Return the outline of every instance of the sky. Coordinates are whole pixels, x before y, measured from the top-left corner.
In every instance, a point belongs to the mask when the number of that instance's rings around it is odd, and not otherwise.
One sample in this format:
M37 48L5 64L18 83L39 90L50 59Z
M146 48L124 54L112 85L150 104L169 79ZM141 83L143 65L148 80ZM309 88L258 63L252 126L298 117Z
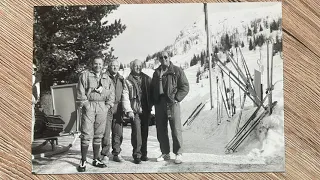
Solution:
M168 45L172 44L182 29L187 26L192 24L200 18L204 16L203 8L203 4L197 3L189 3L185 4L137 4L135 5L131 4L121 5L118 9L107 16L105 20L111 23L116 19L121 19L121 22L127 26L126 30L116 38L112 40L110 44L115 50L113 55L117 56L119 61L123 63L128 63L135 59L139 59L144 60L148 54L152 55L154 53L161 50ZM208 3L208 13L222 12L227 11L231 12L243 8L254 8L264 6L272 5L275 3Z

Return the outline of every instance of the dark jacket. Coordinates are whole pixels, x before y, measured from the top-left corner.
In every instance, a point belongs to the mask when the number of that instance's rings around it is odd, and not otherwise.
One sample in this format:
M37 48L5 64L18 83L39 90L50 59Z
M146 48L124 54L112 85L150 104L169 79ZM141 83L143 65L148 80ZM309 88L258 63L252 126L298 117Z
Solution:
M114 84L115 90L115 98L114 105L112 109L113 114L114 114L118 113L122 115L123 111L122 104L121 105L122 98L122 94L124 87L124 77L117 73L116 76L111 75L109 72L106 72L106 73L112 80Z
M140 86L142 93L142 97L138 99L142 100L141 101L141 107L143 111L151 111L153 105L152 101L151 92L151 78L147 75L145 73L141 72L140 74L141 80L141 88ZM134 82L134 78L131 72L127 78L128 81L130 81L130 83Z
M174 103L176 99L176 101L181 102L189 92L189 84L185 74L183 70L180 68L174 65L173 65L171 61L167 71L167 72L164 73L162 77L163 90L168 103ZM152 82L152 99L154 104L157 104L159 101L160 92L159 87L160 78L161 66L159 66L155 71L153 75Z

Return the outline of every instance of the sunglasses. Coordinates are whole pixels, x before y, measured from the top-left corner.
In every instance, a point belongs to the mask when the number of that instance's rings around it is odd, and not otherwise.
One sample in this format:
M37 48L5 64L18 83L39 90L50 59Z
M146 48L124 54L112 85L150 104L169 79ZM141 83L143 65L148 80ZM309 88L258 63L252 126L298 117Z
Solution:
M167 59L169 57L165 56L161 56L159 57L162 61L162 59Z

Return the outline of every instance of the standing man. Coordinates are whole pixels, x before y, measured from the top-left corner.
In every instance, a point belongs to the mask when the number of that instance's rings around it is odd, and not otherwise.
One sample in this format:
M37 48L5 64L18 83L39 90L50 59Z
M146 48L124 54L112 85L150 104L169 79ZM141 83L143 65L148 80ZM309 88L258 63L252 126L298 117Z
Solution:
M34 140L34 134L35 118L35 107L38 102L40 98L40 84L39 80L36 75L37 71L37 68L35 64L33 64L32 79L32 132L31 130L32 139L31 144Z
M180 103L185 97L189 91L189 84L184 72L182 69L172 64L168 55L168 52L161 52L159 59L161 64L155 71L153 75L152 82L153 92L152 94L155 107L156 127L157 131L157 136L162 154L157 160L158 161L170 160L170 147L169 142L168 131L167 127L169 122L171 128L173 144L173 152L176 156L175 163L178 164L182 163L182 132L180 112Z
M107 118L107 113L109 109L113 107L114 99L114 86L111 79L107 75L102 73L102 70L104 62L101 56L96 56L93 60L93 64L92 70L85 71L80 75L78 84L77 95L77 100L80 101L80 107L83 107L81 127L81 136L80 134L81 142L81 159L80 164L77 168L79 172L84 172L86 169L86 158L90 142L93 138L93 161L92 165L96 167L103 168L107 166L99 160L99 154L100 150L101 140L104 134Z
M147 144L149 125L151 111L152 107L151 98L151 78L147 75L141 72L142 68L142 61L138 60L135 60L130 63L131 67L131 72L127 78L126 82L128 86L129 92L129 97L132 109L134 113L134 118L132 119L131 126L132 130L131 137L131 141L133 148L133 153L132 155L134 159L134 163L139 164L143 161L148 161L147 152Z
M105 132L102 142L102 149L101 154L102 162L106 163L108 161L110 153L110 129L112 132L112 148L113 160L117 162L121 162L125 160L120 156L122 140L123 140L123 116L125 112L130 118L135 117L131 108L129 99L128 90L124 78L118 73L120 64L117 60L114 60L109 63L108 70L106 73L112 80L114 84L115 90L115 100L113 108L109 110Z

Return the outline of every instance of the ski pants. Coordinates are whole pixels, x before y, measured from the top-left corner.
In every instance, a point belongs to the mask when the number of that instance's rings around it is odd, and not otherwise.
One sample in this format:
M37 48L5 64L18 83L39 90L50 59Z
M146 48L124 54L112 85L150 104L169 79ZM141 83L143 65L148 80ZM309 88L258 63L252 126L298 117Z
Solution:
M108 109L104 101L90 101L84 105L83 109L83 113L81 125L81 136L80 134L81 141L81 145L89 145L90 142L93 138L93 144L101 144L101 140L103 137L105 130L106 123L107 119L107 115Z
M175 103L169 106L168 105L165 96L160 96L159 102L155 105L155 114L156 124L157 134L157 138L160 144L160 147L162 154L168 154L170 153L170 149L168 133L168 120L170 125L172 135L173 147L173 153L176 154L182 154L182 129L180 113L180 103ZM168 109L171 113L171 118L168 118Z

